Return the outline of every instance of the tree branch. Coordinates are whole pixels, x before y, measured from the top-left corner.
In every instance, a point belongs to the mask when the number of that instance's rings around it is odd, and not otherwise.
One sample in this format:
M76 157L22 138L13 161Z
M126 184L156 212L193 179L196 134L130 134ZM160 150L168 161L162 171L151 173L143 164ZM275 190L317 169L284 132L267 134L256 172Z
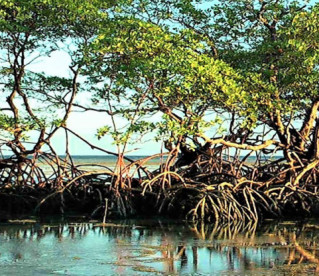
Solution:
M204 139L204 140L212 145L217 144L221 144L226 146L240 149L256 151L264 149L272 145L281 146L281 147L285 147L284 145L279 143L278 141L272 140L268 140L259 145L240 144L233 142L227 141L222 138L216 139L212 139L204 135L199 133L198 136Z
M303 139L302 140L300 144L300 147L303 151L305 146L305 141L309 139L309 136L315 120L317 118L317 114L319 107L319 98L318 98L314 100L311 107L310 108L307 112L302 126L299 132Z

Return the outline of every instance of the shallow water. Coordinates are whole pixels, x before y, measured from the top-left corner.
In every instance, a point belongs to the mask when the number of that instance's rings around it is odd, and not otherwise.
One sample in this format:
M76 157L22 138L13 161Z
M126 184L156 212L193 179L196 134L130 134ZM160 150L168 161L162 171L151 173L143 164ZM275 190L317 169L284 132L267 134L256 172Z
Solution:
M256 225L243 225L239 224L226 227L221 225L189 224L182 222L151 220L110 221L103 227L93 222L81 222L73 223L69 222L39 223L30 221L24 224L18 221L0 225L0 275L298 275L313 274L316 268L317 257L318 253L316 247L319 237L319 225L313 222L303 224L295 222L269 223L257 228Z

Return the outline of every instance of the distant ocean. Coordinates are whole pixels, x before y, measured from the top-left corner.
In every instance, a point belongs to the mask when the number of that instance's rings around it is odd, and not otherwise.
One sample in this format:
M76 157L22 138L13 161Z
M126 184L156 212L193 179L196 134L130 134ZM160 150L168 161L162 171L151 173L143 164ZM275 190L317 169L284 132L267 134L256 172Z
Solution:
M113 170L116 164L117 160L117 156L107 155L73 155L72 158L74 165L78 166L78 168L88 171L93 170L106 170L110 169ZM162 160L159 156L155 158L149 160L142 165L151 170L154 170L158 168L161 162L165 161L165 155ZM49 174L52 169L48 164L40 160L39 163L44 170L46 174ZM133 160L137 160L142 159L149 156L129 156L129 155L125 157L127 157ZM256 156L251 156L247 158L246 162L251 164L256 161ZM274 156L273 159L275 160L281 157L279 156ZM60 157L62 160L66 157L61 155ZM126 164L129 164L131 162L125 161ZM135 171L135 167L131 169ZM7 158L8 156L4 156Z
M79 155L71 157L73 158L73 162L77 165L83 166L83 168L89 169L94 167L86 166L83 165L87 164L96 164L101 166L105 166L111 169L115 167L117 161L117 157L115 156L99 156L95 155L89 156L84 156ZM165 155L162 160L159 156L150 160L149 160L142 165L148 168L148 169L153 170L157 169L161 163L165 161L166 157ZM251 164L253 164L256 160L256 156L249 156L246 161L246 163ZM137 160L142 159L148 157L146 156L126 156L129 158L133 160ZM281 156L274 156L273 159L274 160L281 158ZM261 161L266 160L265 158L261 158ZM129 164L129 161L125 161L126 164ZM95 167L96 170L98 168L96 167ZM240 158L244 158L243 156Z
M97 164L109 166L114 167L117 161L117 156L109 155L73 155L72 158L73 162L78 165L87 164ZM162 162L160 157L157 157L152 159L148 160L146 164L154 166L154 165L158 165ZM124 156L132 160L136 161L145 158L149 157L147 156L131 156L127 155L129 156ZM131 163L125 159L125 163L127 164ZM61 159L65 158L65 156L60 156ZM163 160L165 160L165 157L163 157Z
M115 165L116 161L117 161L117 157L112 155L72 155L72 159L75 164L100 164ZM141 159L146 158L149 156L142 155L136 156L138 155L128 155L124 157L126 157L130 159L135 161ZM162 159L160 157L156 157L149 160L147 163L152 165L156 164L160 164ZM250 163L256 161L256 156L250 156L247 158L247 162ZM282 157L283 156L275 156L271 159L276 160ZM64 160L65 156L66 155L61 155L59 157ZM9 158L10 156L5 154L4 158ZM264 158L261 158L261 160L266 160L265 156ZM166 156L162 157L165 161ZM125 161L125 163L130 163L127 161ZM245 156L241 156L242 159Z

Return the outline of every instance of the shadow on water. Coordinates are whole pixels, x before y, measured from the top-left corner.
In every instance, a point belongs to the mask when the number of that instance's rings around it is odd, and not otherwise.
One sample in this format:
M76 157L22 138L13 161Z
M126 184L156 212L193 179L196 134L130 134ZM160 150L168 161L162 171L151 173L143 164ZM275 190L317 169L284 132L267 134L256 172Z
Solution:
M0 224L0 275L157 275L291 275L315 273L319 264L317 244L319 237L319 225L312 223L303 224L295 222L269 223L257 228L255 224L210 225L201 223L193 224L178 222L155 220L127 220L110 222L103 226L93 223L53 223L47 224L28 221L24 224L18 221L7 224Z

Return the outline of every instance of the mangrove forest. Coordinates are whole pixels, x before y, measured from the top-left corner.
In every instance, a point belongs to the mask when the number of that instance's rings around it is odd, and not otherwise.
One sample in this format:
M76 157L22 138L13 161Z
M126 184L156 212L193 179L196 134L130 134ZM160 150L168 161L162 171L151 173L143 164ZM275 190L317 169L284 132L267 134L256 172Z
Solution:
M319 215L319 8L315 1L269 0L125 0L0 0L0 220L4 220L13 214L78 212L105 222L109 218L144 216L175 217L192 221L231 223L256 223L268 218L315 217ZM75 144L91 149L92 153L113 158L115 164L109 165L93 162L79 165L71 147ZM99 125L90 135L82 135L69 118L76 118L77 114L96 117ZM152 153L137 158L134 150L136 146ZM79 119L77 123L88 129L91 125ZM69 63L64 69L65 55ZM75 154L81 155L81 146Z

